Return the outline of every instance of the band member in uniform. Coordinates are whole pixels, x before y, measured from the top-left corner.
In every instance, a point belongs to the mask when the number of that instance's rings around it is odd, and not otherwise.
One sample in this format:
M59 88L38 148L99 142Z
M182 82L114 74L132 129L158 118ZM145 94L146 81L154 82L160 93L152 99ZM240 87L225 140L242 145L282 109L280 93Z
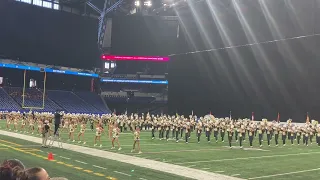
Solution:
M201 133L202 129L202 125L201 121L199 121L196 127L198 142L199 144L200 142Z
M267 132L267 141L269 147L270 145L271 136L272 130L272 125L270 121L267 125L266 134Z
M256 129L254 125L252 124L249 129L249 142L251 149L253 146L253 137L255 133L255 129Z
M234 131L234 127L233 124L228 125L231 126L227 129L229 130L228 133L228 140L230 148L232 148L232 144L230 143L232 143L232 139Z
M287 127L285 126L281 128L281 132L282 136L283 146L287 145L286 144L286 135Z
M259 123L258 128L259 142L260 147L262 147L262 136L263 132L262 129L262 125L263 124Z
M296 134L297 144L300 145L301 134L302 132L301 131L301 127L297 127Z
M316 137L318 146L320 146L320 125L317 129L317 133Z
M117 125L117 123L115 123L112 131L112 148L110 149L115 149L114 144L115 140L118 146L118 150L121 150L122 149L119 142L119 135L120 131Z
M279 124L274 124L273 130L275 137L275 142L276 146L278 146L279 132L279 126L278 128Z
M140 143L140 129L138 128L136 128L136 131L134 133L134 138L133 149L130 151L133 152L136 150L136 144L138 146L138 150L139 154L143 153L141 152Z

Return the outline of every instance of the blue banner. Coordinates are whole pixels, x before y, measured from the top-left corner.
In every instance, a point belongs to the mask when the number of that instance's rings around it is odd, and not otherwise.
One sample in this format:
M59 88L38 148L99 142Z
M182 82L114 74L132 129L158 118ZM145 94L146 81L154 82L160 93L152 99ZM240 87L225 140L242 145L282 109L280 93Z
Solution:
M97 74L86 73L73 71L65 70L58 70L50 68L44 68L44 71L47 72L63 74L73 75L82 76L93 77L97 78L100 76ZM41 69L40 67L28 66L22 65L10 64L0 63L0 67L6 68L10 68L26 70L35 71L40 71Z
M107 82L122 83L133 83L148 84L168 84L168 81L166 80L134 80L118 79L103 79L102 77L101 82Z

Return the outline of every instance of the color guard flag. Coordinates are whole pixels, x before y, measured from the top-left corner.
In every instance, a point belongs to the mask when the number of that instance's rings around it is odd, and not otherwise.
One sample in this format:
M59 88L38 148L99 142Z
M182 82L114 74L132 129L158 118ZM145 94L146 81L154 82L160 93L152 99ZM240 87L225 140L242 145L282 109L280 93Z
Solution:
M192 115L191 113L192 117L194 114L192 109Z
M252 112L252 121L254 121L254 112Z
M307 111L306 123L309 123L310 121L308 112Z
M277 122L280 122L280 115L278 111Z
M232 117L231 112L230 110L229 117L230 121Z

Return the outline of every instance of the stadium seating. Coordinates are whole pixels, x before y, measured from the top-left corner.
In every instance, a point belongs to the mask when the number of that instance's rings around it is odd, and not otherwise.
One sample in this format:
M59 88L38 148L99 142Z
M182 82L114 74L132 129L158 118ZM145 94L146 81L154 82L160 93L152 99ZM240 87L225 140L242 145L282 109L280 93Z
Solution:
M100 110L99 110L84 100L79 97L74 93L69 91L49 90L47 92L49 98L51 99L61 107L67 111L67 112L74 113L88 113L99 114L104 113Z
M1 89L0 87L0 110L3 111L16 111L20 110L21 107L20 107L18 103L14 101L14 99L9 96L2 87Z
M77 95L82 99L93 106L97 109L104 113L109 113L111 112L108 107L106 107L102 100L100 96L94 93L90 92L77 92L76 95Z
M44 109L37 109L43 107L43 93L39 89L31 88L26 88L25 90L24 107L36 107L33 109L36 109L40 112L53 112L57 110L62 108L59 106L46 96L45 97L44 105L45 103ZM5 87L5 89L10 96L20 105L24 104L23 103L23 89L18 87ZM32 109L33 108L26 108L28 109Z

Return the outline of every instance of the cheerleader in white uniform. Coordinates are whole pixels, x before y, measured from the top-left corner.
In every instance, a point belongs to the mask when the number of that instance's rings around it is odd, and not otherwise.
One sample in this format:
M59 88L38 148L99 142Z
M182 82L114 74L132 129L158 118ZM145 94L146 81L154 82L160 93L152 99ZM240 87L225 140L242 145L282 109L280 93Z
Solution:
M69 126L69 141L72 140L72 142L75 142L74 137L74 129L75 131L74 125L72 122Z
M130 151L133 152L136 150L136 144L138 146L138 150L139 154L143 153L141 152L140 143L140 129L138 128L136 128L136 131L134 133L134 138L133 149Z
M87 144L86 143L84 139L84 134L86 129L86 125L84 121L80 126L80 131L78 135L78 143L81 143L81 141L80 137L82 137L83 144Z
M98 146L97 145L96 141L98 140L100 145L100 147L102 147L101 140L101 135L104 131L102 127L101 128L101 124L98 124L96 128L96 133L94 141L94 146Z
M114 144L115 140L118 146L118 150L121 150L122 149L119 142L119 135L120 131L117 125L117 123L115 123L112 131L112 148L110 149L115 149Z

